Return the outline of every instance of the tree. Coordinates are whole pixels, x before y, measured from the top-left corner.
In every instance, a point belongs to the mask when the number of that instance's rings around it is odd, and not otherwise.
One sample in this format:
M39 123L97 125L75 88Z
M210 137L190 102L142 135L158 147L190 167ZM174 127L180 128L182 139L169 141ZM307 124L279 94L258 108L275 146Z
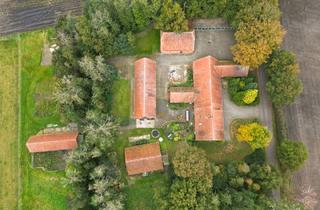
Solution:
M267 193L279 186L281 182L281 178L280 173L277 169L267 164L261 164L263 165L257 164L253 164L249 166L251 168L250 172L248 176L251 178L252 178L253 182L258 184L261 188L261 192L262 191Z
M138 30L142 30L148 26L149 26L152 20L156 17L157 17L159 10L161 6L161 0L154 0L150 1L146 0L132 0L130 5L133 13L135 22L137 26Z
M225 0L180 0L180 4L186 7L186 14L188 18L215 18L221 16L224 12L227 1Z
M247 23L257 21L262 21L260 22L269 21L279 21L280 19L280 12L279 5L277 0L271 0L267 1L261 0L243 0L236 6L237 10L234 15L235 16L230 17L230 22L233 27L237 29L241 24L242 23Z
M283 50L277 50L273 52L273 53L267 63L266 68L267 73L270 80L266 83L266 89L270 96L272 102L277 105L284 105L289 104L294 102L295 98L299 96L303 89L302 81L298 79L297 74L299 71L299 67L297 63L294 55L290 52Z
M55 75L59 77L63 77L65 75L77 74L79 69L78 64L78 55L81 54L81 46L76 39L78 34L76 30L76 19L70 16L60 16L57 21L55 26L55 30L57 35L56 43L59 48L53 52L53 64L55 71Z
M185 145L187 146L182 146L177 150L173 160L173 165L174 171L176 175L185 178L189 178L202 181L203 183L209 187L213 184L211 179L212 175L209 161L208 161L206 156L205 151L202 150L196 147L189 146Z
M74 196L72 202L72 209L123 209L124 205L124 196L122 192L123 184L121 181L121 176L117 161L117 156L114 152L110 151L110 147L113 141L113 137L116 130L117 126L113 124L111 118L106 115L89 112L86 118L87 124L83 130L84 138L79 145L79 147L73 151L67 159L66 175L68 179L68 184L72 187Z
M181 179L183 180L175 179L170 189L169 199L170 205L169 210L182 209L207 209L218 210L219 201L217 196L213 195L210 190L204 190L200 183L191 179Z
M251 22L245 23L240 24L238 31L234 34L237 42L232 48L232 51L234 56L234 60L244 66L248 66L253 68L257 68L266 61L268 57L272 52L272 50L277 48L281 44L284 34L284 32L279 21L255 21Z
M297 141L283 140L280 144L280 145L277 151L277 155L280 163L283 168L292 171L298 170L303 164L308 157L308 153L305 145L301 142Z
M168 31L179 32L188 31L188 22L183 11L181 7L177 2L173 2L173 0L164 0L163 5L160 11L160 14L156 21L156 28L161 30L164 31Z
M240 125L238 129L237 130L236 137L238 141L243 141L248 143L251 147L253 149L263 148L268 146L271 140L271 134L269 130L265 127L264 127L260 124L254 122L252 123L247 123Z

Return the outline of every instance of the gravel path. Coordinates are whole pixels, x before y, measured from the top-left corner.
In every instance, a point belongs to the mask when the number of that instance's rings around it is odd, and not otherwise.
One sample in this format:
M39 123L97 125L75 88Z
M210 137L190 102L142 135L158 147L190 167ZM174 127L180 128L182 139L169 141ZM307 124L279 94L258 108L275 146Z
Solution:
M293 105L286 107L286 113L289 135L290 138L304 142L308 148L309 152L309 157L304 166L294 177L294 182L297 192L310 186L317 194L317 200L320 201L320 183L319 179L320 175L320 97L320 49L320 0L281 0L282 18L282 23L287 31L283 47L296 53L301 69L300 77L304 84L304 90L300 98ZM317 205L314 209L320 209L319 201Z
M75 15L81 14L81 5L80 0L20 0L0 0L0 35L5 35L17 32L29 31L32 30L42 28L53 25L56 19L59 14L65 14L69 12Z

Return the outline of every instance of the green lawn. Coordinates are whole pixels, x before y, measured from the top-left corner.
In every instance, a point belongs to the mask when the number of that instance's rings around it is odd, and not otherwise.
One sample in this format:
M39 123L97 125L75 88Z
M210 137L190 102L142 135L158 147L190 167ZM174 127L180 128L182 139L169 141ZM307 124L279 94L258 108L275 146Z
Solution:
M222 142L195 142L195 145L205 150L207 154L208 159L216 163L225 163L229 162L233 160L242 160L248 155L252 153L252 150L248 144L243 142L239 143L240 142L228 142L224 141Z
M149 29L140 33L136 34L136 38L135 43L136 47L134 51L134 55L143 56L147 55L151 55L155 53L160 51L160 31L155 29Z
M4 39L0 39L0 125L0 179L0 209L16 209L18 201L19 173L19 163L18 124L18 81L19 77L18 72L18 42L15 35Z
M33 209L50 210L67 209L67 197L70 191L63 185L64 172L45 172L40 169L32 169L30 164L31 156L26 149L25 144L29 136L35 134L49 123L55 123L60 124L59 111L56 104L52 98L52 93L54 86L55 79L52 68L40 66L43 43L46 39L47 33L44 31L38 31L21 34L21 40L20 44L21 48L21 104L21 151L22 183L22 209Z
M165 185L167 185L169 180L168 175L164 173L157 172L152 174L145 177L135 177L130 180L129 185L126 190L127 198L126 209L131 210L146 210L157 209L157 207L154 201L153 197L155 192Z
M120 123L120 125L126 125L129 123L130 115L131 96L130 91L130 84L129 80L120 79L115 81L114 82L112 89L112 103L111 108L112 106L111 114L119 119Z

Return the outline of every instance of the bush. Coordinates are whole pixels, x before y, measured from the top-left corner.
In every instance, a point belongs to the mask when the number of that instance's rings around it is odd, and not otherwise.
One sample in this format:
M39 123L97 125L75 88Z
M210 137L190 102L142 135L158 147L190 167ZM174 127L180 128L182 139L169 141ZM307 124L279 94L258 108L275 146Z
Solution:
M250 104L254 102L258 95L258 90L256 89L252 89L245 91L245 93L243 98L243 102L246 104Z
M242 141L247 142L251 147L253 149L263 148L268 146L271 140L271 134L269 130L265 127L258 123L254 122L253 123L249 123L243 124L238 127L236 136L237 140L241 142Z
M235 104L239 106L252 105L256 105L259 103L258 86L257 82L255 82L255 76L251 73L246 77L245 78L241 77L231 78L227 79L228 83L228 91L230 98Z
M308 157L308 153L306 148L305 146L302 142L285 140L283 141L282 141L277 151L278 158L282 168L286 170L293 171L298 170L303 164Z

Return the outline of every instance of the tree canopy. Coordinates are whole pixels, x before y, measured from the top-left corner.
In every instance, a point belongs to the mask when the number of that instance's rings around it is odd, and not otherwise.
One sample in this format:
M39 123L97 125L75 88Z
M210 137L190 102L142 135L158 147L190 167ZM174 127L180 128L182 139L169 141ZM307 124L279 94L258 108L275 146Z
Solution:
M266 84L266 89L270 96L273 103L277 105L284 105L293 103L296 97L300 95L303 89L302 81L298 77L299 67L297 63L294 55L290 52L283 50L277 50L273 52L273 53L267 63L266 68L267 74L270 80Z
M232 51L234 55L234 60L244 66L248 66L253 68L257 68L266 61L269 56L272 52L272 50L277 48L281 44L284 34L284 32L279 21L252 21L254 22L241 23L238 30L235 34L235 38L237 42L232 48Z
M247 123L240 125L237 131L236 137L238 141L243 141L248 143L251 147L253 149L263 148L268 146L271 140L271 134L269 130L267 128L256 122L252 122L254 123Z
M156 28L157 28L163 31L170 32L181 32L188 31L188 22L182 9L179 3L175 2L172 1L174 0L164 0L160 13L159 17L156 20Z
M280 145L277 151L277 155L280 162L281 166L282 167L287 170L292 171L298 170L308 158L308 154L306 146L301 142L298 141L284 140L280 143Z

